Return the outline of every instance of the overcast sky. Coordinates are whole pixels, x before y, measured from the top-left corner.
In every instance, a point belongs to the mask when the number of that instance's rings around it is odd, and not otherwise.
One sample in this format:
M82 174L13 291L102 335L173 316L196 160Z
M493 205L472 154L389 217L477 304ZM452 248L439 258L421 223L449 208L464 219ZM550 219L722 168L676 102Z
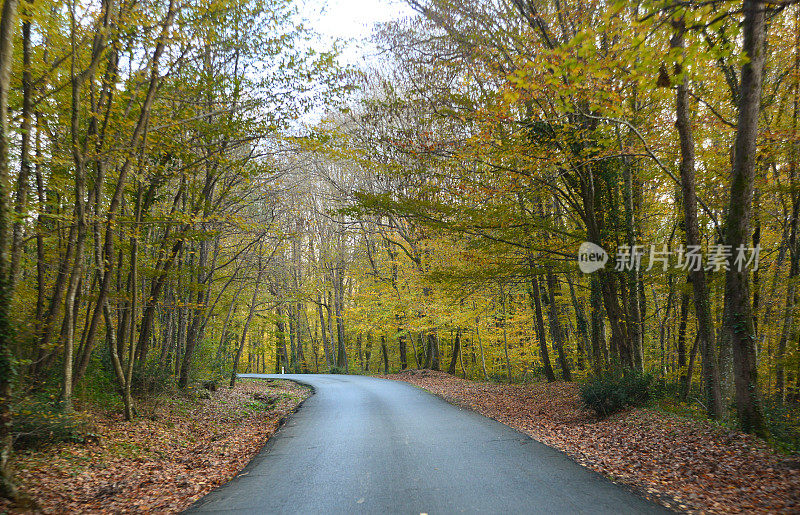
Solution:
M334 41L339 39L341 52L339 59L341 65L355 67L365 70L379 66L380 57L377 48L370 40L375 26L380 23L417 15L404 1L398 0L301 0L300 13L309 29L321 37L317 40L311 42L312 47L319 51L327 51L331 49ZM330 106L318 105L300 118L300 125L316 125L325 114Z
M376 48L368 41L376 24L414 15L414 11L404 1L394 0L305 0L302 11L314 31L321 34L330 40L337 38L347 43L342 52L342 62L352 65L361 66L375 59Z

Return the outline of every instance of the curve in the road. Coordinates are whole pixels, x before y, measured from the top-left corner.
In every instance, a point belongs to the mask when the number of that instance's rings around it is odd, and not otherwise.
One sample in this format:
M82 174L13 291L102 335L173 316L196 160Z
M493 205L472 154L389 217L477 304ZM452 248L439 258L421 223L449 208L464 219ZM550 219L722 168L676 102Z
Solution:
M579 465L560 452L546 446L498 422L450 404L410 384L362 376L332 375L246 375L241 377L287 378L312 386L315 392L235 479L196 502L189 513L404 513L409 514L490 513L667 513L665 509L646 500Z

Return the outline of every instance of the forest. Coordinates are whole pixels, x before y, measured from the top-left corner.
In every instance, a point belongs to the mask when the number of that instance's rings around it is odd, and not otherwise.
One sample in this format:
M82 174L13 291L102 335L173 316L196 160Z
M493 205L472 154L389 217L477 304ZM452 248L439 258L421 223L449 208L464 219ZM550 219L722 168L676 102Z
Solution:
M577 382L594 393L627 385L674 407L797 450L800 446L800 126L800 3L795 0L574 0L409 0L414 16L383 23L372 34L381 58L362 69L338 61L336 46L319 51L293 0L3 0L0 36L0 495L15 496L16 488L9 465L20 421L37 414L42 425L71 418L93 403L105 402L129 421L141 416L136 404L144 397L212 381L234 387L238 373L388 374L408 369L429 369L492 383ZM584 267L590 259L608 260L588 274Z

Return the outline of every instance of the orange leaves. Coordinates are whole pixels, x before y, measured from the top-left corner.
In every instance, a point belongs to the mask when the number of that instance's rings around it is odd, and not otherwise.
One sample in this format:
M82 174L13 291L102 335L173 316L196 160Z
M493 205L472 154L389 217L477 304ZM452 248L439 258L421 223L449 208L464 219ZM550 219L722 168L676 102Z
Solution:
M279 420L289 414L308 393L307 389L290 382L240 381L234 390L219 389L211 400L170 399L161 404L138 406L144 417L127 424L116 414L93 413L100 437L99 442L86 445L70 443L15 455L13 465L24 490L34 499L44 513L158 512L163 514L180 512L215 487L229 480L245 466L279 426ZM273 409L265 410L254 400L254 396L266 393L278 399ZM10 508L6 501L0 499L0 513Z

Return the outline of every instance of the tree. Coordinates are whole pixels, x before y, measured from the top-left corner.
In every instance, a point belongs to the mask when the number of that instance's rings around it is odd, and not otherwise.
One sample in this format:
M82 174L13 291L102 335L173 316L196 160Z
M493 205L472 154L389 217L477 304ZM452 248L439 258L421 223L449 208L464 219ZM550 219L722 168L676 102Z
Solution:
M15 26L18 4L18 0L4 0L0 14L0 495L7 497L16 497L17 489L10 475L9 461L12 450L13 437L11 431L11 396L16 364L12 351L15 336L10 313L14 296L14 279L11 273L11 181L8 114L8 99L11 80L11 69L13 54L13 30Z
M765 22L766 2L747 0L743 2L744 19L742 52L748 61L742 65L736 136L725 237L726 244L737 253L748 246L755 178L757 133L761 99L766 31ZM731 258L725 281L725 330L733 348L737 411L743 430L762 436L767 436L768 432L765 422L758 389L758 377L755 346L756 338L753 323L749 276L750 271Z

